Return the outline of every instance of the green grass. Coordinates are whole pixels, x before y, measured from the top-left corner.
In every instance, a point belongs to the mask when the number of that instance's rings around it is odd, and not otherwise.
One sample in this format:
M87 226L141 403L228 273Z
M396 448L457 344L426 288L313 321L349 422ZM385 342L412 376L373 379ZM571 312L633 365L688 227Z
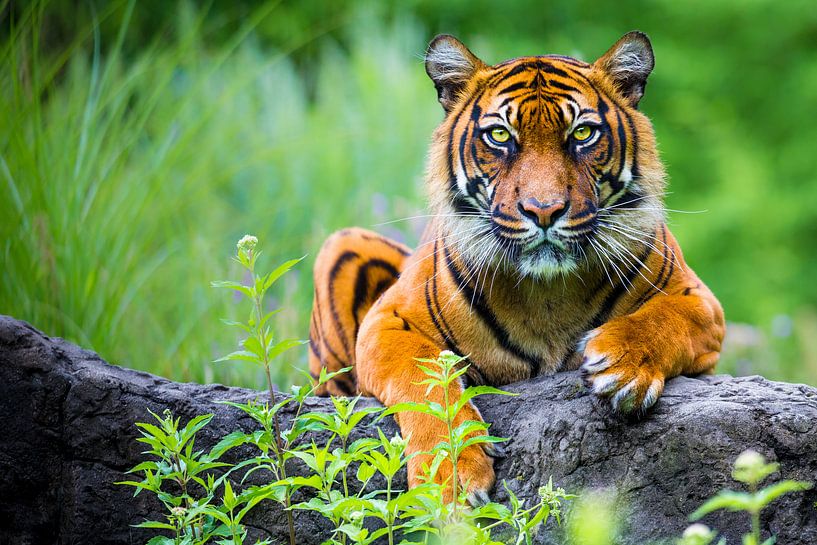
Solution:
M340 39L323 27L304 31L275 51L258 37L257 28L279 25L283 7L266 3L243 16L234 31L212 30L212 13L181 3L166 15L173 27L146 40L129 32L129 11L120 4L96 15L105 25L77 23L69 47L40 51L43 5L34 2L13 27L7 19L0 49L0 218L0 312L24 319L52 335L62 336L95 350L109 361L179 379L258 386L263 378L250 368L210 362L236 347L238 339L218 319L235 317L236 301L209 287L210 280L236 277L230 261L236 239L247 232L259 236L266 251L259 266L265 268L304 254L308 258L275 288L273 305L285 307L277 322L279 336L306 338L311 302L311 261L329 232L348 225L371 227L414 244L421 220L381 224L422 213L422 171L428 140L442 114L419 57L431 33L411 17L349 14ZM805 280L813 269L815 210L807 145L815 129L809 124L791 125L786 101L759 102L768 58L750 48L750 31L731 34L720 49L700 57L701 39L676 30L695 27L701 33L718 31L714 23L700 27L698 16L718 22L727 3L695 13L666 5L676 22L670 29L652 8L643 10L659 59L642 107L654 121L671 176L669 206L708 213L671 215L671 224L691 264L722 300L729 319L756 325L728 349L721 370L817 384L815 285ZM476 38L474 48L489 62L522 53L564 51L593 59L626 29L605 12L607 27L588 26L575 14L547 38L526 34L492 42ZM791 56L769 51L783 67L772 74L790 102L808 104L817 80L817 64L795 47ZM305 79L294 61L305 46L316 53ZM294 371L285 364L274 378L283 385L294 379ZM751 130L755 123L779 144L779 152ZM769 16L770 24L807 25L805 20ZM742 76L748 84L723 90L722 80ZM288 365L304 365L306 351L289 355ZM743 55L758 69L747 74L736 61ZM467 20L451 19L445 30L467 27ZM763 10L756 6L745 17L759 17Z
M138 56L123 63L115 47L104 56L77 46L64 58L42 58L32 49L34 21L3 49L2 71L14 77L0 79L0 176L5 214L0 223L4 267L0 275L0 312L26 319L50 334L67 337L119 364L148 370L179 380L216 381L254 385L263 383L253 370L210 362L238 342L218 318L232 316L236 302L208 286L211 280L231 277L230 262L236 240L247 231L263 239L267 269L289 257L309 256L274 292L274 305L285 307L277 322L279 336L304 338L308 332L312 258L330 231L349 224L370 225L418 213L425 142L440 113L412 55L421 49L422 35L406 25L388 40L374 29L366 35L370 52L349 57L328 48L318 76L315 102L309 105L304 87L284 53L270 54L239 33L234 43L208 50L195 12L182 11L177 35L171 42L148 45ZM284 367L277 378L286 383L294 374ZM410 231L412 225L396 224L388 229ZM306 361L304 352L289 359L294 364ZM429 95L424 107L417 108L418 97ZM382 77L382 65L389 65L388 78Z

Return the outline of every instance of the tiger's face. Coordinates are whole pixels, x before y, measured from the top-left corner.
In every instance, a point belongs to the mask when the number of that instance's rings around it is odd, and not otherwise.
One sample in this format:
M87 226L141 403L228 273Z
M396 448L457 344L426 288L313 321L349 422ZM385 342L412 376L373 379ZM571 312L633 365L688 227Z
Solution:
M626 261L638 242L645 243L652 227L662 219L663 170L657 155L651 124L636 108L653 65L652 49L643 33L629 33L593 64L562 56L523 57L488 67L452 36L439 36L430 44L425 64L447 116L436 132L432 146L429 177L432 205L461 254L478 266L500 265L514 269L523 276L546 277L572 272L592 262Z

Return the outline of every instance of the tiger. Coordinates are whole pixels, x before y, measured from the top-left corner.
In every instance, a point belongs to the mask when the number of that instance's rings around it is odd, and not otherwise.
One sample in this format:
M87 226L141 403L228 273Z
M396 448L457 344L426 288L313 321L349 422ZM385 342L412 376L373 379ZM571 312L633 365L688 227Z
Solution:
M444 392L427 392L417 360L437 357L444 349L467 358L467 372L449 386L449 399L458 399L467 384L499 386L562 370L579 370L587 389L618 415L640 417L656 403L668 378L712 372L718 361L725 329L723 309L714 295L687 265L664 217L665 176L651 122L638 108L655 61L650 39L643 33L632 30L592 64L562 55L527 56L488 66L452 35L439 35L428 44L424 64L445 114L432 136L425 177L431 218L416 249L362 228L346 228L328 237L314 264L314 297L309 340L310 373L352 368L323 385L320 394L373 396L386 406L429 399L441 403ZM445 434L445 424L421 412L399 412L398 425L407 442L409 486L419 484L431 450ZM458 460L458 483L471 502L486 502L495 480L493 461L498 454L491 446L471 445ZM453 423L482 419L478 409L469 402ZM434 479L450 489L451 465L442 464Z

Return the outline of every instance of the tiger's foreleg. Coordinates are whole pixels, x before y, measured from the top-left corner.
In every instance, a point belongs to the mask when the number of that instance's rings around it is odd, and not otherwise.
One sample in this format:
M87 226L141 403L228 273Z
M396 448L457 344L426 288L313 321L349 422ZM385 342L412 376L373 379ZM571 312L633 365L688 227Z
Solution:
M672 260L672 275L655 287L657 277L647 287L650 297L633 312L615 317L585 335L578 348L584 357L581 368L586 383L593 393L609 399L614 410L624 413L643 412L655 403L663 391L666 380L679 375L693 375L711 372L718 361L725 330L725 323L722 307L712 293L684 263L680 249L668 231L664 247Z
M372 395L388 407L403 402L421 403L431 401L444 405L444 394L440 387L429 390L421 382L428 378L417 366L416 358L437 358L443 348L416 328L411 315L397 311L405 306L384 304L380 302L366 318L361 331L357 349L359 386L363 394ZM409 487L414 487L422 482L423 464L431 465L431 456L426 454L447 437L446 424L433 416L417 412L400 412L396 417L402 436L408 440L407 453L412 456L408 462ZM487 493L495 482L491 444L466 446L459 457L457 481L466 490L472 504L483 503L488 499ZM452 464L444 459L435 476L435 482L446 485L444 496L448 502L452 499ZM467 420L482 421L478 411L469 401L456 416L453 424L455 428ZM449 385L448 400L459 400L463 391L463 385L458 379Z
M355 366L355 345L361 323L374 302L396 281L410 252L408 247L373 232L358 228L350 228L336 232L327 239L316 258L314 269L314 298L310 329L309 369L312 376L317 379L322 368L332 372L348 367L354 367L350 372L339 375L319 388L317 395L353 396L358 392Z

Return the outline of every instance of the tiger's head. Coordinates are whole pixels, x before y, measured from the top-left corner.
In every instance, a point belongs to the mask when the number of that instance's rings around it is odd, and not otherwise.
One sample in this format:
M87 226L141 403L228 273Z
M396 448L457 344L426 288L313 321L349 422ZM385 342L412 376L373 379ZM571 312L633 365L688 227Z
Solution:
M430 152L428 180L432 209L444 226L449 245L456 246L460 254L479 266L500 264L528 277L548 278L608 260L627 261L637 247L644 248L663 216L664 171L657 152L651 123L637 108L655 61L650 42L642 32L628 32L592 65L569 57L552 55L516 58L490 67L449 34L436 37L429 45L425 58L426 70L435 86L446 117L435 132Z

